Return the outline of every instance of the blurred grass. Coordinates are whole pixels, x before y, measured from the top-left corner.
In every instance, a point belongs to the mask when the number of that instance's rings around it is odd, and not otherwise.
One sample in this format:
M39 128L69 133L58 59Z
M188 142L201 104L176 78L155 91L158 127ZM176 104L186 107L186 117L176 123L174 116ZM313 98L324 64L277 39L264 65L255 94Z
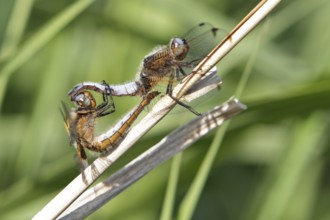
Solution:
M215 134L211 144L206 154L196 175L194 180L191 185L187 193L180 206L179 214L178 215L180 220L187 220L191 219L193 215L209 175L213 164L222 144L225 135L231 121L225 122L222 126L218 128ZM262 28L258 37L256 40L255 47L250 56L248 60L236 89L234 96L239 99L242 95L252 72L253 67L255 64L255 59L260 47L262 39L263 38L268 27L269 23L264 23L263 28Z
M69 145L59 112L60 100L67 100L66 92L78 82L105 80L110 83L120 83L132 80L141 60L155 45L166 42L174 35L181 34L199 22L206 21L229 31L258 1L251 1L163 1L67 1L17 1L0 1L0 95L1 105L0 132L0 214L0 219L28 219L40 209L78 173L73 160L74 151ZM330 2L323 0L312 1L304 0L283 1L274 13L267 32L262 40L251 74L241 99L250 109L231 121L204 187L193 214L193 219L252 219L268 217L274 219L328 219L330 215L328 204L330 197L328 170L329 166L329 139L326 134L329 127L330 87L329 67L330 49L330 29L326 27L330 17ZM88 219L157 219L160 215L171 164L165 163L92 215ZM205 111L234 94L246 63L255 47L260 30L256 30L240 43L218 66L223 82L221 93L196 108ZM168 206L173 208L173 217L177 216L179 207L214 136L210 135L182 154L178 183ZM187 112L171 115L164 120L120 160L110 172L114 171L135 155L152 145L191 116ZM117 112L99 123L98 131L103 131L135 104L139 98L115 98Z

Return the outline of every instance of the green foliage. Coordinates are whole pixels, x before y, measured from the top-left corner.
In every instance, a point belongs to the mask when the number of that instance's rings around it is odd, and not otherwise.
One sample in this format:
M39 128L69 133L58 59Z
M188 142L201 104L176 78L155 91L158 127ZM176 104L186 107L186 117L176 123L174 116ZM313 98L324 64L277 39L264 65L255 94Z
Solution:
M248 110L233 119L223 133L223 139L211 134L183 153L170 169L170 162L159 167L90 216L89 219L157 219L178 218L183 209L186 196L193 181L201 165L208 161L210 170L204 171L205 183L195 190L197 202L190 210L194 219L329 219L328 203L330 196L328 168L329 138L327 134L329 129L330 65L330 30L327 25L330 18L330 3L325 0L294 0L282 2L265 22L258 27L218 64L219 74L223 80L222 90L207 102L203 102L195 108L200 111L206 110L235 94L240 80L247 80L246 85L240 87L240 100L248 106ZM75 84L84 81L106 81L113 84L126 82L132 80L141 60L154 46L167 43L172 36L181 34L203 20L230 31L258 1L195 1L191 0L177 1L118 1L90 0L64 1L26 0L4 1L0 2L0 165L0 219L29 219L78 174L73 158L74 150L69 144L58 108L61 100L68 102L66 94ZM162 121L115 165L109 173L113 172L191 117L189 111L170 115ZM98 132L105 130L138 102L139 98L123 97L115 99L117 112L99 122ZM221 143L211 156L204 158L209 148ZM247 78L240 79L246 70L251 75ZM166 194L166 205L162 205Z

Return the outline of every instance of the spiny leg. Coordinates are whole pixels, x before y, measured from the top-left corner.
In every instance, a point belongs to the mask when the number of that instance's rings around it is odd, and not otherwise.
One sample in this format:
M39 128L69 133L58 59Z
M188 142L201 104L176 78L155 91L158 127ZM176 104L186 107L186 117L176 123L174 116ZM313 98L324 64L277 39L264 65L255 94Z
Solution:
M111 93L111 89L109 85L103 80L103 82L102 82L106 87L107 88L105 92L103 94L103 100L104 102L98 106L97 105L97 110L98 112L97 117L101 117L112 113L115 112L115 106L112 95L110 95ZM108 100L108 96L109 96L110 102L110 104ZM106 91L108 90L109 92Z
M196 66L197 64L201 59L197 59L193 60L188 62L188 61L177 62L176 64L177 68L176 75L179 79L180 77L181 79L180 74L184 77L188 75L183 68L184 67L188 68L192 68Z
M180 71L176 71L177 73L177 78L181 78L179 76L180 72L183 76L186 76L187 75L181 66L179 66L178 69Z
M169 95L177 104L187 109L188 110L192 113L198 116L199 116L203 115L195 110L195 109L188 105L175 98L171 95Z
M103 83L106 87L108 89L102 92L103 97L103 101L100 105L96 106L96 102L95 99L91 93L91 92L87 91L83 91L80 93L76 95L71 99L79 106L76 111L79 114L91 114L96 113L96 117L101 117L112 113L115 112L115 107L113 99L111 95L109 95L110 97L110 104L108 98L107 90L109 90L109 94L111 94L111 89L109 85L103 81Z
M167 87L166 94L168 94L176 103L185 108L194 114L198 116L202 115L200 114L202 113L200 113L195 110L190 106L173 97L172 94L173 90L173 86L174 74L171 74L170 77ZM177 74L177 72L182 70L182 71L184 70L180 67L179 66L178 71L176 69L175 73Z
M174 73L170 74L167 86L166 93L166 94L170 94L168 95L172 96L173 88L174 74L172 74ZM174 72L176 72L175 69Z
M108 98L107 89L109 90L109 94L111 94L111 90L109 85L103 80L102 84L106 86L106 90L102 92L103 102L99 105L95 107L91 106L86 106L83 108L78 109L81 111L83 111L84 109L85 113L88 113L97 112L97 117L105 116L106 115L115 112L115 107L113 99L111 95L109 95L110 99L110 104ZM87 97L91 102L95 102L95 100L93 96L88 91L89 97ZM108 112L106 111L109 110Z

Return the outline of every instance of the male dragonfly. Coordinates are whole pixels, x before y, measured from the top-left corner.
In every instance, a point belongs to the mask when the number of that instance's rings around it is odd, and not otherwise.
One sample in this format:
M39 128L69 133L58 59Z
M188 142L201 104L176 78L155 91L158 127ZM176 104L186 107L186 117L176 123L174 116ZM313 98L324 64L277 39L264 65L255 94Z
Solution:
M119 85L106 85L95 82L84 82L77 85L68 93L69 97L73 100L77 94L86 89L97 91L103 93L107 91L109 95L116 96L145 96L152 91L160 91L160 89L156 86L162 82L166 84L166 91L165 93L172 97L172 88L174 83L179 82L188 72L184 70L191 69L208 54L212 48L217 35L218 29L207 23L201 23L185 34L184 37L175 37L171 39L168 45L160 46L156 47L150 54L146 56L141 64L140 69L137 74L137 80L135 81ZM195 110L178 100L175 101L195 114L200 115ZM111 87L108 91L107 87Z

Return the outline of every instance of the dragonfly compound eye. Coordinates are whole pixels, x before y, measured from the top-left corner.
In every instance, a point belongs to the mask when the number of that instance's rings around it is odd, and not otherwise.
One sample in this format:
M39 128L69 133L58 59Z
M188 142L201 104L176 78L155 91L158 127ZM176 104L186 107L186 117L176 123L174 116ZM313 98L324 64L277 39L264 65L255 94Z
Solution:
M85 91L85 92L80 93L76 96L74 100L79 107L88 108L94 108L96 106L96 102L94 98L90 92Z
M176 60L183 60L186 56L189 50L189 47L185 39L179 38L173 38L170 43L170 48L172 53L175 57Z

